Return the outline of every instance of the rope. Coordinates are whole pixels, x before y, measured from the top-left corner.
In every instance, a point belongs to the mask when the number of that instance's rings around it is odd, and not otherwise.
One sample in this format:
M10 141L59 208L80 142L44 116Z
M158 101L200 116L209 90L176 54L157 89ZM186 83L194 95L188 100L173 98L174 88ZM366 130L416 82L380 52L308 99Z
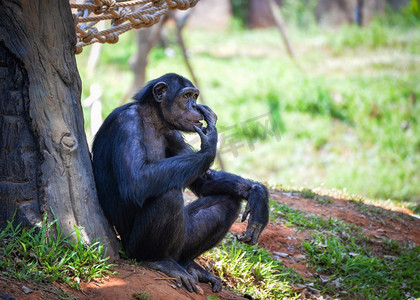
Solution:
M172 10L176 9L185 10L195 6L199 0L85 0L82 4L80 0L70 0L70 4L72 9L76 30L77 39L76 50L76 54L81 53L84 46L90 45L94 43L116 43L119 39L119 35L134 28L136 29L144 27L149 27L159 22L160 17ZM99 22L103 22L111 20L109 28L101 31L95 27Z

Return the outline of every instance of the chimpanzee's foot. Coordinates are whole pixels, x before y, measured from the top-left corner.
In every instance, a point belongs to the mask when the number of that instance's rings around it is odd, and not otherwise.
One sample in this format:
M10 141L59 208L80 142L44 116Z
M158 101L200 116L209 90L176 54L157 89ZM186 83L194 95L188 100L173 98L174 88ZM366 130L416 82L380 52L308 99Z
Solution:
M198 283L197 277L191 274L183 267L175 261L171 259L159 261L151 261L153 262L148 261L142 262L148 267L160 271L171 277L175 278L177 282L177 286L180 287L184 284L187 289L191 292L198 292L197 282Z
M222 282L220 278L212 274L204 269L196 263L193 261L188 263L187 264L186 262L185 267L189 274L190 274L200 282L209 283L212 285L212 291L216 293L216 292L220 292L222 289Z

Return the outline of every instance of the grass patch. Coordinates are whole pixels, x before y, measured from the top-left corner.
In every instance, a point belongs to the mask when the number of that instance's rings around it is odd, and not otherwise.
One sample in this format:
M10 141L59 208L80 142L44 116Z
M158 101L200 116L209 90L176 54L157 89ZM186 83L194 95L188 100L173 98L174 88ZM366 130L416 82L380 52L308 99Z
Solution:
M108 258L104 258L102 243L96 242L91 245L87 245L82 242L80 232L81 229L75 228L76 240L73 241L69 236L63 236L57 219L47 224L47 214L45 214L42 222L41 227L34 227L28 230L20 225L14 226L12 221L8 221L7 225L0 233L0 270L4 273L18 279L46 281L62 281L72 287L78 288L81 280L91 281L94 278L102 279L113 273L109 270L113 265L107 263Z
M352 234L358 231L360 228L354 225L341 220L329 217L328 218L324 218L320 216L305 213L300 210L292 208L287 204L281 204L274 200L270 200L270 208L271 206L270 218L274 221L278 222L281 221L287 226L294 226L298 228L303 230L307 230L311 229L318 230L341 231L345 231Z
M149 295L146 293L133 293L132 296L134 299L139 300L147 300L149 299Z
M258 299L298 299L298 294L291 287L292 283L303 282L303 279L292 270L283 266L281 262L274 259L269 252L256 246L250 246L239 242L229 233L220 246L205 253L203 259L212 261L210 266L217 275L221 277L225 285L234 289L245 295L246 294Z
M285 189L285 188L281 186L279 187L274 187L276 188L283 191L287 193L291 193L293 195L295 194L300 196L306 198L312 199L322 204L329 204L334 203L332 202L334 201L329 198L323 196L316 193L311 189L303 188L297 189L293 188L289 188Z
M270 201L271 213L272 220L283 222L287 226L293 226L302 230L310 230L309 240L302 241L302 247L308 258L309 265L322 275L314 278L316 287L320 290L323 295L327 294L336 297L342 297L372 299L391 299L418 298L420 294L420 276L418 272L420 265L420 246L412 244L400 244L396 241L385 239L375 241L363 235L360 227L332 218L325 218L305 213L297 209L292 208L286 204L280 204L275 201ZM383 210L360 203L362 209L369 209L370 218L383 214ZM308 198L316 197L313 192L304 190L301 194L305 193Z
M365 47L373 49L388 46L392 46L392 40L390 37L390 29L383 26L377 22L371 22L367 27L363 28L356 25L352 25L344 26L340 30L340 34L331 34L329 38L329 44L333 50L335 54L341 53L347 49L355 49L361 47Z
M420 268L420 246L410 245L402 246L392 240L383 246L394 255L379 257L373 255L367 243L363 243L358 237L349 236L341 237L331 234L315 234L310 242L303 242L304 249L310 260L311 265L319 271L330 276L328 282L324 285L323 292L334 293L338 295L345 290L352 297L370 299L395 299L418 298L420 294L420 276L418 272Z

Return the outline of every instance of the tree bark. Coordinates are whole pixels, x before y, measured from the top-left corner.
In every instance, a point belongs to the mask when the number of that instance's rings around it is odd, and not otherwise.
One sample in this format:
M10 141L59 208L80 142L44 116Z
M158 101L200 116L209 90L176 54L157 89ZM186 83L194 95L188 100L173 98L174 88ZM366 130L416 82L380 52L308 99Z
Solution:
M269 4L265 1L261 0L248 0L248 10L249 14L248 19L248 27L252 29L255 28L265 28L275 26L277 21L273 18ZM283 0L273 0L278 6L282 5Z
M39 223L42 213L53 210L65 235L74 231L74 226L83 227L83 242L90 243L95 239L102 241L108 249L107 255L113 258L118 257L118 245L114 233L105 218L98 202L90 157L85 134L83 116L80 100L81 92L81 81L78 73L74 54L76 41L74 25L68 0L1 0L0 5L0 170L0 226L17 211L15 221L20 222L29 227Z
M248 26L251 28L263 28L270 27L274 25L274 21L270 12L270 9L266 1L256 0L250 0L248 6L249 15Z

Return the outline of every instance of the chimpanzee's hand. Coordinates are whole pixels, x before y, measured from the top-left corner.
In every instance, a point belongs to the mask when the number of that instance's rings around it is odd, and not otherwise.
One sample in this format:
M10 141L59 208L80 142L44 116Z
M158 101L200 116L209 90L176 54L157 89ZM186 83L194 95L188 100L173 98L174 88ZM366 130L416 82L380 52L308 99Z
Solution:
M260 236L265 226L261 224L253 223L249 222L247 228L245 232L236 236L238 240L245 243L250 245L254 245L257 243Z
M269 208L268 191L265 186L258 183L254 184L249 193L247 206L242 216L242 221L243 223L250 214L247 228L245 232L241 234L237 235L237 239L245 243L253 245L257 243L260 236L263 230L268 223L269 215Z
M217 130L215 125L217 121L217 117L215 113L207 106L203 105L197 105L197 109L201 112L208 126L201 129L195 125L194 128L200 136L201 140L201 148L202 152L210 153L214 157L216 153L217 141L218 137L217 134Z
M215 127L217 120L217 116L208 106L199 104L198 103L197 108L200 111L208 125L208 126L212 126ZM204 130L203 130L204 132L206 131ZM205 129L207 128L202 128Z

